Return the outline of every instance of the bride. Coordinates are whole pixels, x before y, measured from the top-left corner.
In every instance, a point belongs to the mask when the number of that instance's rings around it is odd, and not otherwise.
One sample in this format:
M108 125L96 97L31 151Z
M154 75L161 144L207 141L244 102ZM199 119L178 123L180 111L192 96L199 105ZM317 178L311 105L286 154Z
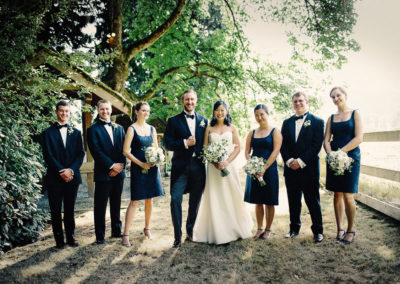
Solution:
M234 161L240 151L240 143L238 133L236 127L231 124L231 118L227 104L223 101L218 101L214 104L213 111L213 117L211 123L206 129L204 139L204 145L214 142L218 142L224 139L228 141L228 145L234 144L235 147L227 147L233 149L229 156L225 161L218 163L208 163L207 168L205 189L201 201L197 218L194 226L193 239L196 242L200 242L212 244L223 244L240 239L248 238L252 236L252 231L253 223L250 215L245 206L243 199L244 194L240 187L239 176ZM222 177L220 171L226 168L229 172L229 175Z

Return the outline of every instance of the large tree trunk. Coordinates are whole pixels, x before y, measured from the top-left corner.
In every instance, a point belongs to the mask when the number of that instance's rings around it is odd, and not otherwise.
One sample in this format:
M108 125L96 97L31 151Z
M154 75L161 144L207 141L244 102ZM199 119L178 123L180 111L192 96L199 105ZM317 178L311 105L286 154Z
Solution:
M119 93L123 93L125 90L125 83L130 74L129 65L130 60L136 55L151 45L164 35L181 16L182 11L186 4L186 0L178 0L176 7L168 19L148 36L137 41L127 48L122 48L122 40L123 0L112 0L113 15L112 24L112 30L116 35L113 41L113 47L118 50L118 56L114 60L113 65L109 70L104 80L109 86Z
M130 73L129 68L129 62L121 55L114 59L113 65L109 70L104 80L112 89L122 94L124 92L125 88L125 83Z

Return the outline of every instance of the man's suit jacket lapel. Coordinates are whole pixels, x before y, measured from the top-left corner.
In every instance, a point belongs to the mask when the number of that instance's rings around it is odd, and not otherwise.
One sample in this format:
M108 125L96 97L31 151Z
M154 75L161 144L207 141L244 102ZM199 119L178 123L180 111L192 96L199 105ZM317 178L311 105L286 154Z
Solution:
M65 149L61 134L59 130L54 124L53 129L53 134L55 139L58 146L57 149L58 147L61 151L65 151Z
M309 120L311 121L312 117L312 115L311 114L307 114L307 115L301 128L299 134L297 141L301 141L305 132L305 130L304 123Z
M109 134L105 128L101 123L98 123L100 129L100 133L101 132L103 137L105 137L105 141L109 144L110 147L113 147L113 143L112 142ZM114 141L115 143L115 140Z
M118 148L119 145L116 145L120 142L119 141L117 138L117 127L112 126L112 130L113 138L114 145L113 145L117 150Z
M294 117L295 116L292 116L289 121L289 134L294 143L296 143L296 123Z
M179 116L179 120L180 120L182 125L186 132L187 136L187 137L192 135L191 134L185 115L183 111ZM196 128L197 130L197 127Z
M196 122L195 127L195 134L196 142L199 137L200 133L200 121L201 121L200 117L196 112L195 115ZM203 143L203 141L200 142Z
M73 133L69 134L68 132L68 128L67 130L66 141L66 145L65 150L68 151L70 146L71 140Z

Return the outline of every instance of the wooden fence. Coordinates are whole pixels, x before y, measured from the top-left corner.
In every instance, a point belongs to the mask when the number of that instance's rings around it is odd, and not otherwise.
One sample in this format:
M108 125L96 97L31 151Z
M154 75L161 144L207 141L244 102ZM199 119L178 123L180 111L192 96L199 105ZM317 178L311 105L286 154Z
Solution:
M356 200L378 211L399 221L400 221L400 208L370 196L362 193L362 188L359 188L361 192L356 195ZM400 171L397 171L381 168L363 165L361 165L361 173L371 176L377 177L397 182L400 182ZM384 132L373 132L364 134L364 142L400 142L400 131L386 131ZM399 185L399 191L400 189L400 184Z

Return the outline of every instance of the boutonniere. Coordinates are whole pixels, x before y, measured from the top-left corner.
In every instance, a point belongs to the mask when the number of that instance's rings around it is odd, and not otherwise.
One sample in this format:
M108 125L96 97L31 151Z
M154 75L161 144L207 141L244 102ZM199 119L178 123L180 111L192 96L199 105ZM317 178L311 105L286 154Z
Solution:
M201 127L205 127L205 123L204 120L201 120L200 124L198 125Z
M311 125L311 121L309 120L308 120L304 122L303 126L306 127L307 127Z
M112 122L111 121L111 125L113 129L116 129L118 125L116 123Z
M68 126L67 131L68 135L70 135L74 132L73 128L74 127Z

